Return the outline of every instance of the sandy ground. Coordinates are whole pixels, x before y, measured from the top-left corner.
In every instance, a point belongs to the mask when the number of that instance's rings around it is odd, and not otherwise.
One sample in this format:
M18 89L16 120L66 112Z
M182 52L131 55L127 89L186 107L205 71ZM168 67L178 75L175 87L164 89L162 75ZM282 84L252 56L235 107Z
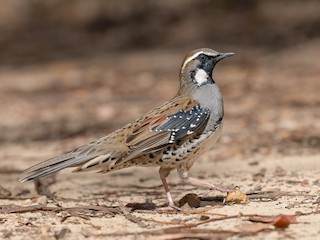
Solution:
M92 59L57 62L26 68L1 68L0 73L0 110L1 114L0 159L0 239L107 239L158 239L180 239L184 238L205 239L239 239L320 239L320 170L319 166L320 132L319 64L318 57L320 42L315 41L294 48L272 53L259 49L250 53L238 50L238 55L217 67L215 77L224 94L226 115L223 135L216 147L197 161L191 175L213 183L238 186L250 199L249 204L225 204L221 193L183 184L174 172L169 178L173 195L176 201L191 193L197 194L200 206L192 208L185 205L182 212L160 210L167 200L155 169L128 169L105 175L96 175L92 173L74 174L67 170L35 184L33 182L22 184L17 181L19 172L29 166L78 145L102 136L173 96L177 88L177 72L181 59L181 52L131 53L125 56L103 56ZM298 222L285 229L279 229L270 224L255 223L249 220L251 214L274 216L280 214L295 215ZM113 63L120 59L123 65ZM137 59L145 64L135 64Z

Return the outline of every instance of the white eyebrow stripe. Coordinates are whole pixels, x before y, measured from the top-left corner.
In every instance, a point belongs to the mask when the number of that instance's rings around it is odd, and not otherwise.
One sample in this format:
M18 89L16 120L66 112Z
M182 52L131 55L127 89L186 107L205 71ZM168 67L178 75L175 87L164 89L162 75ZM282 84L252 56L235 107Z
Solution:
M185 69L184 68L188 62L189 62L193 59L200 55L200 54L204 53L204 51L200 51L198 52L197 52L191 56L186 59L183 64L181 69Z

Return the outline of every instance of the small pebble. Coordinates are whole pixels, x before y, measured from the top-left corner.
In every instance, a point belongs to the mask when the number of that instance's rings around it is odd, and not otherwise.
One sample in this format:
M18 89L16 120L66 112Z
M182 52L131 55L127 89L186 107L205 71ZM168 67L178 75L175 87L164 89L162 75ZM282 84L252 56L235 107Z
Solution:
M38 198L37 199L37 204L42 205L47 205L48 199L46 196L42 196Z

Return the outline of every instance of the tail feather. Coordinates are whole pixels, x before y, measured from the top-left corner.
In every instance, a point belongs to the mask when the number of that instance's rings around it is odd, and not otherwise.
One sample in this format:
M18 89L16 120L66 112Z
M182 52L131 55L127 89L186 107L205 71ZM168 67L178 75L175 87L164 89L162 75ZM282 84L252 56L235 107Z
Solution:
M75 157L73 155L68 153L60 156L49 159L43 162L41 162L33 166L26 169L22 172L22 174L26 174L34 172L39 170L42 169L59 164L69 160Z
M25 176L18 180L24 182L49 175L59 171L65 168L78 166L85 163L93 158L97 157L97 153L95 151L95 147L90 144L88 144L74 149L60 156L58 156L37 164L23 171L21 174Z
M112 151L108 151L107 148L97 148L94 144L88 144L75 149L68 152L60 156L52 158L43 162L37 164L25 170L21 173L23 177L18 180L21 182L25 182L52 174L69 167L79 167L73 171L75 172L88 171L102 168L105 169L109 168L115 164L116 160L124 154L122 152ZM100 151L102 149L105 151Z
M74 167L85 162L95 157L85 157L79 158L69 157L67 158L63 156L61 156L44 162L36 165L22 172L23 176L25 174L31 174L26 176L19 179L20 182L24 182L43 177L54 173L69 167Z
M106 169L111 170L112 166L121 158L127 154L126 149L119 148L115 147L112 141L109 142L105 141L105 137L98 140L81 146L65 153L65 154L47 160L30 167L22 172L22 177L18 180L21 182L26 182L38 178L44 177L51 174L55 173L66 168L73 167L78 167L73 171L76 172L94 170L99 170L103 169L105 171Z

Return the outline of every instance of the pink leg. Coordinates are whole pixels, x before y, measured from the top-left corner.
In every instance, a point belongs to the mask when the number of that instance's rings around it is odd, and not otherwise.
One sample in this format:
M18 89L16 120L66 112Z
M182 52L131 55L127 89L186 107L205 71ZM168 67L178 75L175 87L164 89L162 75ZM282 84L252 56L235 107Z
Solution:
M234 188L227 187L219 185L214 185L203 181L195 178L189 177L183 180L185 181L185 182L193 184L198 185L209 188L211 190L216 190L222 192L229 192L234 191Z
M163 184L167 197L169 205L169 207L174 209L177 210L182 210L176 206L173 201L169 188L168 184L165 177L164 177L160 175L160 178Z

